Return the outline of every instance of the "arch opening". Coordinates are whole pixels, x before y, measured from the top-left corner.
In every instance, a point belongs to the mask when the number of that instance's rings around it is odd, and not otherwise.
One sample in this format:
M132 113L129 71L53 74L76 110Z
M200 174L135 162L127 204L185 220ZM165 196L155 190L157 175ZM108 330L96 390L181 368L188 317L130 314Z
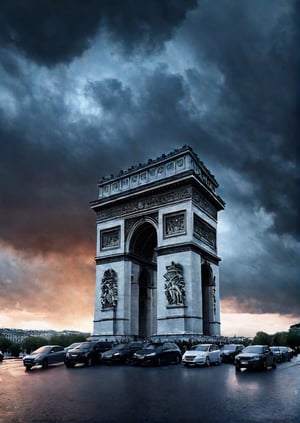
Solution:
M201 269L202 293L202 305L203 327L203 335L212 335L210 328L211 323L213 323L214 319L214 301L213 303L214 296L215 280L212 269L209 263L206 262L202 264Z
M131 238L129 246L129 252L135 264L136 269L134 282L138 285L136 288L131 290L131 309L135 311L135 315L131 316L137 337L146 338L156 333L157 325L156 319L157 315L156 308L157 304L156 285L156 272L157 274L156 260L157 234L153 225L148 222L145 222L136 228Z

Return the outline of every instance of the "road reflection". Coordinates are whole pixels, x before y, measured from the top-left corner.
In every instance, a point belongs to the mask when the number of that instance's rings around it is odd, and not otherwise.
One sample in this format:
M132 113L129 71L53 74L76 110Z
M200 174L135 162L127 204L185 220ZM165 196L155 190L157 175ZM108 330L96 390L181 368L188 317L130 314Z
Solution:
M245 371L240 372L242 373L237 373L234 371L228 372L228 376L225 381L226 387L228 391L235 392L239 392L246 389L249 396L250 395L258 395L261 390L262 386L258 376L260 376L256 371L256 373Z

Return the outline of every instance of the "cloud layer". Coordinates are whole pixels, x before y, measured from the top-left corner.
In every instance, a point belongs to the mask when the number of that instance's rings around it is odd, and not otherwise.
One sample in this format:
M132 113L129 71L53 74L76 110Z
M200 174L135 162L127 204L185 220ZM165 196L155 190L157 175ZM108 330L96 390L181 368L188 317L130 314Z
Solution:
M97 197L97 183L99 179L187 144L191 146L220 183L219 193L226 203L226 210L220 214L218 243L221 262L222 301L224 312L278 313L300 319L299 248L299 152L297 147L299 106L299 2L237 1L148 1L145 5L138 1L59 1L35 0L24 2L12 0L2 2L0 14L0 177L1 305L2 309L43 312L49 306L44 302L32 301L34 291L49 296L49 290L64 302L73 288L72 299L84 292L81 315L91 316L94 291L95 218L89 208L89 202ZM70 323L74 309L71 304L65 322ZM55 304L56 296L51 294L49 304Z

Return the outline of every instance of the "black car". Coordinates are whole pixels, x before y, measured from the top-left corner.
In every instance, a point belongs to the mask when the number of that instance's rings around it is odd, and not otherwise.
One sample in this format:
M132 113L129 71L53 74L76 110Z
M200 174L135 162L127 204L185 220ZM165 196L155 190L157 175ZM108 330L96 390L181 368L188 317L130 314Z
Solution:
M100 363L101 359L101 354L105 351L111 348L113 344L110 342L100 342L86 341L88 342L83 342L73 349L67 351L65 358L65 364L67 368L73 367L77 364L80 363L84 364L88 366Z
M143 342L130 342L128 343L122 343L115 346L111 349L101 354L101 358L103 363L107 364L116 363L129 363L131 362L133 358L133 354L137 351L142 349L143 347Z
M177 364L181 362L182 354L180 349L175 343L169 342L152 342L147 344L144 348L133 354L134 364L138 365L147 364L157 365L173 363Z
M250 369L259 369L264 370L271 366L274 370L276 367L276 360L275 356L268 345L252 345L247 347L239 354L235 358L235 367L238 372L243 368Z
M0 362L2 362L4 357L4 355L0 349Z
M235 356L240 353L242 352L245 347L244 345L240 344L229 344L223 346L221 352L222 361L225 363L234 363Z

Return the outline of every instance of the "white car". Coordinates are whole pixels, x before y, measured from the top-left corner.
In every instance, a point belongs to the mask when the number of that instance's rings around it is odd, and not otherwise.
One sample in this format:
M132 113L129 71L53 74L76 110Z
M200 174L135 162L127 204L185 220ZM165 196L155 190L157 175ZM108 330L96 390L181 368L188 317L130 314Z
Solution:
M197 366L204 365L208 366L213 363L217 364L221 364L222 360L220 347L215 344L197 344L190 349L185 352L182 358L182 362L184 366Z

